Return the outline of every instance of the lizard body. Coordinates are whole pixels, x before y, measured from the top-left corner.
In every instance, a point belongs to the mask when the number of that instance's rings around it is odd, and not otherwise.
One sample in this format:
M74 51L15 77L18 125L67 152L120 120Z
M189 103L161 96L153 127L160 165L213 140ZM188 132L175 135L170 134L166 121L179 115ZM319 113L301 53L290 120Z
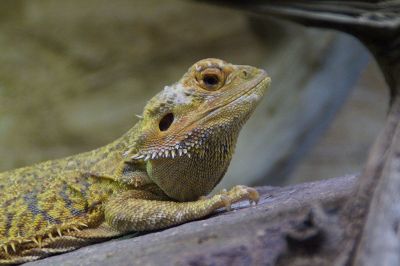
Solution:
M231 203L243 200L258 201L258 193L253 189L240 185L211 197L205 197L219 182L228 168L239 131L263 96L270 82L265 71L249 66L233 65L218 59L205 59L194 64L178 82L165 88L148 102L138 123L119 139L99 149L62 159L44 162L31 166L0 173L0 264L16 264L34 260L53 254L65 252L88 244L134 231L142 231L159 229L201 218L222 207L229 207Z

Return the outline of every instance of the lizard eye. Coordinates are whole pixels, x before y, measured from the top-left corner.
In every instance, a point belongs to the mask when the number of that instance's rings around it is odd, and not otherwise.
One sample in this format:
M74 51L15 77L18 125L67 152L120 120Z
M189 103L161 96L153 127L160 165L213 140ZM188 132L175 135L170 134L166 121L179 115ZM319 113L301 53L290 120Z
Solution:
M209 68L205 69L201 72L197 74L196 79L198 83L202 88L210 91L214 91L219 89L224 85L225 79L223 72L218 68Z
M171 125L173 122L174 121L174 117L173 113L168 113L161 119L159 123L159 127L160 131L164 131L168 130Z
M203 83L208 87L210 87L218 85L219 81L219 80L218 76L214 75L207 75L203 77Z

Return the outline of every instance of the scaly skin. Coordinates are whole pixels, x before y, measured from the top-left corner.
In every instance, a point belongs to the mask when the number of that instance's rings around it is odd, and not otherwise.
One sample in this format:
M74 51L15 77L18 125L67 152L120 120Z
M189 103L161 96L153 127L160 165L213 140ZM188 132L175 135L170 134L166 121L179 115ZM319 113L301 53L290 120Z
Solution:
M120 138L107 146L85 153L63 159L45 162L27 167L0 173L0 264L15 264L35 260L52 254L64 252L98 241L130 232L159 229L201 218L222 207L229 208L231 203L243 200L258 201L258 193L253 189L243 186L239 186L211 197L205 197L218 183L225 173L230 162L239 131L262 97L271 81L264 71L250 66L233 65L217 59L205 59L193 65L179 82L165 88L147 103L140 121L133 128Z

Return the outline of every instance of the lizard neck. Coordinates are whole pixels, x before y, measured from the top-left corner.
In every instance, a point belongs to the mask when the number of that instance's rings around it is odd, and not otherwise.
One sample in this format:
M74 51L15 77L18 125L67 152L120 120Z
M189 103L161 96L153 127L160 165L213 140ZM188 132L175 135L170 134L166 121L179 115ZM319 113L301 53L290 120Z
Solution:
M235 147L239 129L235 128L222 128L216 130L208 137L203 145L196 149L192 149L191 152L178 158L163 158L147 161L147 172L151 179L170 197L179 201L189 201L196 200L201 196L209 194L214 187L218 184L226 172L232 157Z

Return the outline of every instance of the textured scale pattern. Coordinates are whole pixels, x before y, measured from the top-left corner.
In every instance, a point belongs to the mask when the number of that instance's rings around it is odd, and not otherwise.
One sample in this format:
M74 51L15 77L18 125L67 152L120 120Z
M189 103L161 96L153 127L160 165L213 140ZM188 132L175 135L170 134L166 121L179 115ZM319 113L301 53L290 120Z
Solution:
M258 194L254 189L243 186L238 186L211 197L204 197L219 183L230 163L239 131L261 99L271 80L264 71L250 66L233 65L218 59L205 59L194 64L177 83L166 87L148 102L140 119L135 126L120 138L110 144L95 150L74 156L0 173L0 264L17 264L72 250L86 245L130 232L160 229L201 218L222 207L229 209L231 203L243 200L257 202Z

